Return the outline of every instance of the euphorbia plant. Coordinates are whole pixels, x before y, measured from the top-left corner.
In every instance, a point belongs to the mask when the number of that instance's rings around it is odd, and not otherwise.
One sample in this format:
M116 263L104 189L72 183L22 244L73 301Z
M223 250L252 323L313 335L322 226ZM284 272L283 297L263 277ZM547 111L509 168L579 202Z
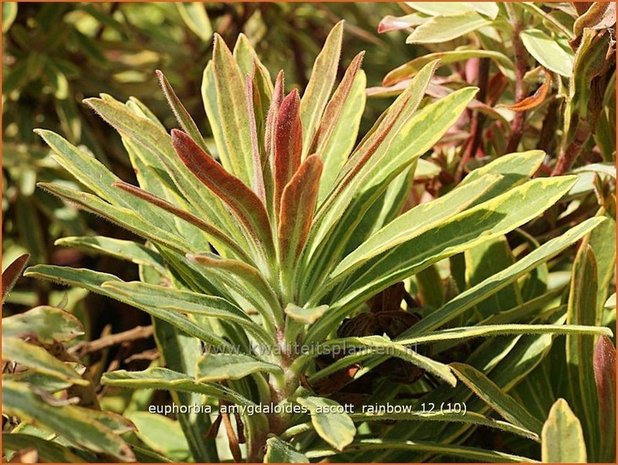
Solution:
M135 170L139 188L119 179L94 158L50 131L38 130L54 152L53 157L89 190L82 192L62 185L41 184L48 191L130 230L146 240L146 244L103 237L63 238L62 245L92 249L139 264L141 281L128 283L103 272L43 265L30 268L28 275L86 288L148 312L153 318L156 339L165 365L140 372L114 371L103 376L107 385L171 390L175 403L204 402L239 406L235 428L225 412L213 421L181 414L179 418L195 461L215 461L222 451L211 438L222 421L234 460L298 461L365 450L410 450L501 461L518 456L436 442L382 441L370 422L393 416L344 411L330 395L334 389L317 389L317 383L348 372L347 383L359 379L393 356L413 365L426 376L409 378L426 394L435 383L454 386L459 376L469 386L489 380L462 363L454 369L432 357L425 346L439 342L447 345L474 337L530 333L610 334L606 328L557 324L491 324L443 329L467 311L573 244L603 220L594 217L532 251L524 258L449 300L420 308L423 318L393 318L404 325L395 332L341 330L344 319L366 312L369 299L426 270L446 258L500 238L555 204L573 186L574 177L529 180L544 159L541 151L506 155L473 173L447 195L400 214L418 160L442 137L477 92L472 86L461 89L433 102L423 99L437 62L427 64L357 145L358 124L364 107L365 78L361 69L362 53L354 58L334 92L343 28L342 22L331 31L302 98L296 89L286 94L282 72L274 81L242 35L232 53L220 38L215 38L213 58L205 68L202 93L215 144L205 140L161 73L160 81L181 128L168 131L138 100L121 103L107 95L85 101L119 132ZM457 413L459 422L496 428L538 442L541 422L530 421L523 406L501 422L477 413ZM419 403L406 401L414 409L398 419L420 421L444 421L447 417L423 413ZM343 347L351 349L324 366L315 359Z

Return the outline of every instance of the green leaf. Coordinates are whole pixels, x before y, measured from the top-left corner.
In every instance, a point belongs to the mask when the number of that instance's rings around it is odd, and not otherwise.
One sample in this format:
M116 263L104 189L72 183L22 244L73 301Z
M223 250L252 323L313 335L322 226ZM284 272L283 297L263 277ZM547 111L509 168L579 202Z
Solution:
M2 2L2 34L6 33L10 28L16 17L18 9L17 2Z
M30 386L5 379L2 384L2 390L3 410L5 414L16 416L26 421L34 422L59 434L75 445L82 446L90 450L109 454L123 461L134 461L134 455L130 448L118 434L92 416L92 410L72 405L52 405L33 392Z
M213 58L205 70L202 88L203 100L221 161L226 170L239 179L247 186L254 186L253 149L250 133L248 129L250 126L245 79L232 54L221 37L216 33L214 39Z
M154 268L161 272L165 273L165 268L162 260L157 252L133 241L122 240L103 236L83 236L79 237L67 237L56 240L54 245L73 248L93 253L106 255L123 260L129 261L136 264L149 266Z
M320 397L309 396L304 398L300 397L296 400L300 405L308 409L311 415L311 421L316 431L321 438L336 449L341 451L353 441L356 434L356 428L353 422L341 405L332 400Z
M275 436L272 436L266 442L266 451L264 459L264 463L310 463L306 456L294 449L292 445L282 440Z
M136 389L152 389L167 390L187 392L193 392L226 400L235 404L256 407L253 402L245 398L233 390L221 385L199 383L187 375L163 368L156 367L141 371L131 371L119 370L105 373L102 378L102 383L111 386L115 386Z
M451 40L491 24L491 22L475 12L467 12L461 14L449 16L436 16L416 28L406 39L406 43L439 43Z
M290 303L286 306L285 310L285 314L295 321L302 323L310 324L318 320L324 313L329 307L325 305L321 306L312 308L302 308Z
M534 440L538 442L540 439L538 434L516 425L504 421L486 417L480 414L473 412L463 412L435 411L431 412L414 410L415 406L410 405L394 404L402 411L395 413L389 413L385 409L389 407L384 405L384 410L375 409L371 407L367 409L367 413L357 413L349 415L355 422L374 421L412 421L424 422L428 421L447 422L456 422L482 426L496 429L514 434Z
M185 333L198 338L214 346L228 346L228 343L205 328L178 312L171 312L133 302L124 295L114 290L110 283L123 283L120 279L113 275L84 269L46 265L37 265L26 270L25 275L73 286L84 288L99 294L127 303L169 323ZM105 282L109 287L102 287Z
M323 201L331 190L339 173L344 165L354 146L365 106L366 96L365 97L366 78L365 74L360 68L363 55L359 54L355 58L346 71L343 79L335 91L325 110L324 115L315 136L314 145L310 152L319 154L325 165L324 174L320 185L319 204Z
M195 2L190 2L186 3L177 3L176 5L181 17L187 26L201 39L206 42L210 40L212 35L212 27L208 17L206 8L203 3Z
M415 337L398 338L396 343L403 344L417 344L450 340L460 340L477 337L489 337L499 335L532 334L559 334L580 336L585 335L591 336L598 335L611 336L612 332L609 328L593 326L571 325L519 324L501 324L497 325L479 325L457 328L449 328Z
M4 450L18 450L32 448L36 449L39 460L46 462L65 463L84 463L86 459L76 454L67 447L56 442L28 434L14 433L2 433L2 444Z
M485 299L497 291L514 282L520 277L531 270L554 257L588 233L602 222L603 218L590 218L569 230L563 235L553 239L536 249L511 266L458 295L442 307L426 317L400 336L401 338L424 334L426 332L437 328L447 323L477 303Z
M112 295L117 299L141 309L146 308L169 315L181 315L186 313L211 317L236 323L258 338L262 342L268 344L272 343L272 338L264 329L254 322L239 308L222 298L198 293L138 282L123 282L119 280L108 280L102 284L102 290ZM222 341L219 337L212 335L208 338L216 343L213 345L220 345ZM169 320L170 324L175 323Z
M573 73L574 54L559 45L557 41L549 36L544 32L538 29L525 29L520 35L522 41L528 52L542 65L552 71L566 77L571 77Z
M156 74L169 104L174 113L178 122L186 133L206 152L208 150L205 142L196 124L191 116L181 102L177 96L169 82L165 76L161 71L157 70ZM198 7L193 3L177 3L178 8L182 11L188 7L205 9L202 4Z
M75 384L85 386L90 385L89 381L84 379L70 366L59 360L43 348L14 337L5 337L3 334L2 343L2 353L3 359L10 360L30 369L36 372Z
M471 366L461 363L451 363L450 365L454 370L460 380L489 405L507 420L514 424L540 434L542 427L542 422L538 419L534 417L520 404L494 383L482 373Z
M566 193L575 180L572 176L563 178L536 179L445 220L440 224L417 236L378 255L363 266L362 273L350 285L345 296L340 300L339 305L350 305L376 293L394 283L421 270L431 264L489 239L506 233L529 221L544 211ZM331 279L344 276L341 270L338 275L333 273Z
M548 418L543 426L542 435L542 458L543 462L556 463L587 463L586 450L582 428L580 422L564 399L558 399L551 408Z
M178 462L186 462L191 457L189 446L178 421L175 421L162 415L142 411L130 412L125 416L134 423L137 429L135 433L140 440L148 447L166 457Z
M239 354L205 354L198 362L198 377L197 381L201 383L209 383L230 380L235 380L243 378L251 374L264 372L269 373L282 373L282 369L278 366L270 363L263 362L251 356Z
M303 131L303 158L308 155L320 120L326 106L336 78L340 56L344 22L340 20L331 30L320 53L313 64L311 76L301 100L300 112Z
M431 442L423 442L379 439L362 439L351 444L346 448L346 452L360 452L364 453L370 451L382 452L392 450L399 450L404 451L408 454L411 452L423 452L452 457L456 460L460 460L463 458L476 462L484 462L497 463L512 462L516 463L527 462L536 462L533 459L498 451L468 447L456 445L447 445ZM337 452L332 450L315 450L305 454L309 459L320 458L336 455Z
M21 313L6 317L2 319L2 334L3 338L33 338L44 344L51 344L55 342L67 342L85 333L82 324L78 318L66 311L58 308L47 306L39 306Z
M438 66L442 66L468 60L472 58L489 58L510 74L514 74L513 64L507 56L497 51L489 50L481 50L465 49L464 48L454 50L425 54L402 65L389 72L383 79L382 84L385 86L391 86L400 82L405 79L411 78L417 74L423 66L434 60L439 60Z
M580 335L575 335L566 337L566 358L570 399L574 411L586 427L585 436L592 455L592 451L598 450L600 438L598 432L598 400L596 394L593 363L594 357L594 339ZM591 247L584 241L578 252L574 262L567 309L567 324L594 325L600 320L600 307L596 302L598 286L596 260Z

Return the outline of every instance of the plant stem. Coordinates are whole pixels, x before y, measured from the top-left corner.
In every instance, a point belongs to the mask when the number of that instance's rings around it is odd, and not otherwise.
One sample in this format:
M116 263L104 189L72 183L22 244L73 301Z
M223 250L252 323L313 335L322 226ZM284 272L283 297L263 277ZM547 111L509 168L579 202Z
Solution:
M515 55L515 104L526 98L526 90L524 80L527 64L528 56L520 36L522 30L522 26L521 22L515 13L513 6L507 3L505 5L512 23L513 29L512 39ZM523 134L526 111L521 112L516 112L511 123L511 133L506 148L506 153L510 153L516 151Z

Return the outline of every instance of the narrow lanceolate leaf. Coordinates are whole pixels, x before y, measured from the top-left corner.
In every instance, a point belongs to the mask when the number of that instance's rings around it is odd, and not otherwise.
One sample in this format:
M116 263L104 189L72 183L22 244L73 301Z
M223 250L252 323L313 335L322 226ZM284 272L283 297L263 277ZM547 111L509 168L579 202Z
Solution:
M340 21L330 32L320 53L316 59L312 68L312 74L302 98L300 110L303 130L303 158L309 154L314 135L327 103L335 81L340 57L343 31L343 21Z
M282 322L282 315L273 313L273 303L278 300L276 295L269 283L263 277L258 270L244 262L238 260L222 259L221 257L211 254L190 254L186 257L198 263L204 267L206 274L214 274L224 283L253 305L266 320L265 324L276 324Z
M254 76L247 75L245 80L247 99L246 103L249 121L248 129L250 133L251 144L252 148L252 169L253 182L252 186L254 191L263 202L266 202L266 196L259 141L263 131L258 132L255 103L255 99L260 97L254 86Z
M286 315L295 321L301 323L306 324L310 324L318 320L324 313L328 309L328 305L323 305L318 307L310 308L302 308L291 303L286 306L284 311Z
M17 338L2 336L2 359L15 362L36 372L75 384L86 386L90 383L81 377L72 367L56 358L46 350L41 347L29 343Z
M110 281L102 283L103 290L110 292L117 299L139 308L147 307L171 314L191 314L217 318L221 320L233 322L246 330L249 334L253 335L263 343L272 344L272 337L241 310L235 305L222 298L189 291L171 289L166 287L138 282Z
M413 33L408 36L406 43L439 43L451 40L491 24L491 22L475 12L468 12L457 15L449 16L440 16L434 17L429 20L415 29Z
M341 451L353 441L356 434L356 428L349 415L343 412L343 407L335 401L326 398L309 396L305 398L298 398L296 402L308 409L311 414L311 419L313 426L320 437L336 449Z
M2 338L8 338L12 337L19 338L29 338L45 344L52 344L54 341L59 342L66 342L84 334L83 327L79 319L70 313L62 309L48 306L38 306L25 312L2 318Z
M274 193L275 211L278 211L283 190L300 165L302 152L302 129L300 117L300 98L296 89L283 99L276 118L274 132Z
M346 452L357 452L364 453L370 451L376 453L388 451L398 451L423 453L442 456L448 456L453 457L455 461L465 458L473 462L503 463L508 462L518 463L525 462L535 462L534 459L493 450L484 449L455 445L446 445L442 443L399 440L369 439L361 439L347 446ZM309 459L328 457L338 454L335 450L326 450L318 449L305 453Z
M104 283L123 282L114 275L83 269L46 265L36 265L26 270L24 275L86 289L91 291L131 305L171 324L184 333L198 338L216 347L228 347L229 343L188 318L179 312L173 312L131 302L127 297L109 288L102 287Z
M261 361L248 355L238 354L218 354L205 354L198 362L198 370L197 381L201 383L209 383L240 379L254 373L266 372L267 373L282 373L282 369L277 365Z
M7 267L2 273L2 301L3 303L6 297L17 281L21 275L25 267L30 256L29 254L23 254L18 257L10 264Z
M316 153L305 160L286 186L282 194L278 231L278 238L281 267L288 270L298 258L306 242L312 224L317 198L323 165L319 157Z
M597 391L597 395L599 402L598 414L600 432L600 436L606 439L602 440L599 460L606 462L611 462L615 457L615 442L616 420L614 415L608 413L616 411L616 350L610 338L609 337L601 336L596 343L594 355L594 375Z
M175 391L192 392L206 395L226 400L235 404L249 406L255 406L255 404L234 391L224 386L212 384L199 383L188 375L164 368L156 367L141 371L129 371L121 370L105 373L102 378L102 383L106 385L113 386L124 387L134 389L157 389L171 391Z
M333 271L332 276L340 274L360 260L365 261L381 252L406 241L426 231L431 227L466 209L469 205L483 194L495 184L501 180L501 176L489 175L481 178L476 181L463 185L432 201L418 205L402 215L374 234L343 260Z
M490 238L504 234L529 221L544 211L562 197L575 182L574 176L546 179L536 179L454 216L424 233L375 257L362 267L362 274L350 286L349 291L341 300L347 304L364 300L364 297L371 295L441 259L446 258ZM341 270L338 275L333 275L332 278L346 276ZM356 267L350 266L351 271Z
M207 148L206 144L196 124L182 103L177 96L169 82L165 76L161 71L156 70L156 74L169 104L174 113L178 122L186 133L190 135L193 140L206 152Z
M189 212L173 205L169 202L139 188L123 181L118 181L113 184L113 186L123 190L154 205L195 226L205 232L215 245L223 245L237 256L243 258L244 260L251 261L244 250L222 231L198 218Z
M432 53L426 54L402 65L388 73L383 80L383 86L391 86L410 78L417 74L424 65L434 60L440 60L439 66L442 66L461 61L464 61L473 58L488 58L492 60L499 66L513 73L513 64L507 56L497 51L485 50L477 50L464 49L460 50L456 50Z
M543 426L541 438L542 450L542 461L548 463L587 463L586 445L584 439L581 423L570 408L567 402L563 399L558 399L551 408L547 420Z
M220 131L213 131L216 143L222 163L231 174L243 181L246 186L253 186L252 149L249 127L249 117L246 103L247 99L245 84L245 79L232 54L219 35L215 34L212 65L212 75L214 82L214 88L216 101L217 111L215 116L207 110L210 123L220 125Z
M172 142L178 155L186 166L214 193L228 206L252 238L268 252L273 250L273 245L268 216L263 203L252 190L240 180L227 172L215 161L202 150L188 135L181 131L172 130Z
M477 303L485 299L496 292L514 282L526 273L557 255L603 222L603 218L591 218L572 228L563 235L549 241L533 251L511 266L458 295L439 309L433 312L404 333L401 337L416 335L420 335L444 325Z
M594 338L579 335L567 336L566 343L566 360L568 368L568 380L571 396L571 404L577 416L585 426L586 443L591 447L591 456L593 450L597 450L600 438L598 434L598 404L596 395L597 391L594 379L593 361L594 357ZM585 241L580 248L574 262L567 311L567 325L596 325L598 308L596 300L598 284L596 260L592 249Z
M473 367L462 363L451 363L450 365L454 370L458 378L483 400L507 420L514 424L527 429L536 433L540 433L542 428L542 422L533 416L518 402L509 395L482 373Z
M37 454L40 461L50 463L84 463L88 460L82 456L76 455L69 447L61 445L54 441L41 438L30 434L12 433L3 433L2 440L3 448L14 451L32 448L36 449Z
M48 429L57 433L74 445L81 446L93 451L109 454L122 461L134 461L135 457L129 445L115 432L92 416L90 410L72 405L52 405L36 394L27 385L4 379L2 386L3 410L5 414L16 416L28 422L35 422Z
M556 325L534 324L502 324L498 325L478 325L470 327L450 328L426 334L421 336L398 339L396 343L403 344L417 344L451 340L461 340L478 337L489 337L499 335L534 334L554 334L577 335L587 335L592 336L596 335L611 336L612 332L609 328L603 327L575 325Z
M292 445L282 440L275 436L272 436L266 442L266 453L264 459L264 463L309 463L309 461L305 455L294 449Z
M103 236L77 236L75 237L67 237L56 240L54 245L73 248L92 253L107 255L118 259L132 262L136 264L152 267L163 273L166 272L162 259L157 252L143 245L133 241L122 240Z
M60 184L56 184L38 183L38 186L65 200L75 204L84 210L93 213L110 221L144 238L151 240L153 243L165 245L174 250L184 253L188 252L188 244L180 239L178 235L166 230L162 229L138 216L136 212L130 209L111 205L95 195L73 189Z

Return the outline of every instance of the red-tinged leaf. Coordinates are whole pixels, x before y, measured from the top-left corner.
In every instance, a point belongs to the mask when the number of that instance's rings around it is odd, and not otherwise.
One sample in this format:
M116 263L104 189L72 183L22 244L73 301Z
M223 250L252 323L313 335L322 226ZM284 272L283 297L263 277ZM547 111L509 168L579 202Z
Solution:
M30 254L22 254L13 261L2 273L2 301L3 303L8 294L15 284L21 275L30 257Z
M284 85L285 79L283 69L278 74L276 78L273 94L267 116L265 135L265 150L270 161L272 168L274 172L274 158L272 154L274 151L274 138L276 117L284 97Z
M319 189L319 182L323 165L319 156L315 154L308 157L303 163L283 191L279 221L278 237L281 262L288 269L292 263L300 254L306 242L311 227Z
M529 110L539 106L544 102L551 87L552 83L552 78L551 73L544 69L546 78L542 85L536 90L534 94L518 102L511 105L499 105L499 107L505 108L517 112L521 112Z
M170 106L178 122L184 131L188 133L198 144L203 150L207 150L206 144L196 124L182 103L177 96L169 82L165 76L160 70L156 70L155 72L160 82L160 84Z
M300 116L300 97L296 89L283 99L280 107L275 124L274 153L274 199L275 211L278 211L283 190L300 165L302 153L302 126Z
M186 166L192 171L194 175L226 204L252 239L267 253L274 252L274 246L270 232L270 225L267 212L264 205L257 195L239 179L230 174L206 153L184 132L177 130L172 130L172 143L178 155Z
M249 129L251 138L252 150L253 182L253 189L263 202L266 202L264 182L258 139L258 136L254 104L254 95L253 76L247 76L246 79L247 101L247 106L249 117Z
M251 262L250 258L240 246L219 229L203 221L199 218L186 211L175 206L167 201L156 196L138 187L122 181L112 183L112 185L148 202L180 218L197 227L206 233L211 241L215 243L215 248L219 244L227 248L238 257Z
M334 93L326 108L322 119L312 144L312 152L322 153L320 148L323 143L329 139L335 127L335 122L340 118L344 105L352 87L355 78L360 69L364 56L364 52L359 52L355 57L345 73L344 77Z
M380 22L378 26L377 33L383 33L401 30L406 29L417 26L428 20L415 13L401 17L397 17L389 15L385 16Z
M610 338L606 336L600 336L595 346L593 364L595 381L597 389L599 405L599 420L602 437L609 438L615 438L615 417L610 414L616 411L616 394L615 390L616 382L616 350Z

